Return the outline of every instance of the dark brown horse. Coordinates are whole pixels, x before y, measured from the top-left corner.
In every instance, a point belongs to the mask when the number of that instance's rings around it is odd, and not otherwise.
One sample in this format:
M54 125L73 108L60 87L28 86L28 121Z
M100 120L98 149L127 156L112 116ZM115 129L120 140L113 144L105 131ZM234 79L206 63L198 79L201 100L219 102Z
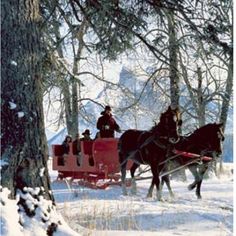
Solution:
M174 145L175 149L182 151L189 152L201 155L204 155L212 157L212 161L216 161L216 157L222 154L222 141L224 141L224 136L222 130L222 124L218 124L214 123L212 124L208 124L194 131L191 135L187 137L181 136L180 141ZM210 162L208 161L201 161L187 166L192 174L193 174L194 178L194 182L187 187L190 191L196 187L196 194L198 199L201 199L201 186L203 177L209 166ZM188 163L186 162L192 161L187 158L182 156L180 156L173 159L180 165L184 165ZM151 197L154 186L153 182L149 189L149 195ZM169 181L169 177L167 174L165 180ZM169 184L168 188L172 192ZM171 155L175 155L173 152Z
M159 123L155 126L149 131L131 130L126 131L120 138L118 143L119 155L119 160L121 165L122 183L123 194L127 195L125 180L126 178L126 167L128 160L132 160L134 163L131 169L131 175L140 164L146 164L150 165L152 171L153 177L153 184L155 184L157 188L157 195L158 199L161 199L161 195L159 193L159 174L163 166L159 166L159 163L165 159L167 154L171 148L173 144L179 141L178 127L182 124L180 117L180 113L178 108L172 110L170 106L166 112L161 114ZM154 153L159 155L153 155Z
M224 136L222 130L223 124L218 124L214 123L212 124L208 124L198 129L192 134L188 137L184 137L180 143L175 145L176 149L194 153L202 155L206 155L212 157L213 157L212 161L216 161L216 157L222 154L222 141L224 141ZM189 185L188 189L191 190L196 187L196 194L199 199L201 199L201 195L200 191L203 177L209 166L210 162L206 161L203 161L198 164L194 164L187 166L193 175L195 179L193 183ZM188 161L183 157L179 159L180 164L184 164Z

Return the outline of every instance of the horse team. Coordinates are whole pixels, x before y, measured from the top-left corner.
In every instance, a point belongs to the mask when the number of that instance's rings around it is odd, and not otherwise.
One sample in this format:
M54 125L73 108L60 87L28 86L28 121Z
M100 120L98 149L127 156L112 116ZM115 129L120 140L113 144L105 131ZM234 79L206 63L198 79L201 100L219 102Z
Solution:
M156 186L157 199L162 200L161 188L165 182L172 197L173 193L170 184L169 174L162 176L162 180L160 183L160 176L167 170L169 161L173 161L181 165L187 165L187 166L194 177L194 182L188 186L189 190L196 188L196 192L197 198L201 199L201 186L204 175L209 166L209 161L194 162L188 165L188 160L180 155L176 155L174 151L175 149L199 154L200 156L207 155L212 157L213 162L222 153L222 149L221 145L224 140L224 136L222 130L222 124L215 124L217 123L208 124L196 130L190 136L181 136L179 133L182 123L179 109L168 107L167 111L161 114L160 119L158 124L148 131L134 130L131 129L124 132L120 138L118 145L119 159L121 170L122 191L124 195L127 195L126 184L126 167L128 160L132 160L133 164L130 170L132 187L131 188L132 193L136 194L135 172L138 167L142 164L150 166L152 174L152 180L151 185L148 191L148 197L152 196L154 186ZM174 158L170 157L177 156Z

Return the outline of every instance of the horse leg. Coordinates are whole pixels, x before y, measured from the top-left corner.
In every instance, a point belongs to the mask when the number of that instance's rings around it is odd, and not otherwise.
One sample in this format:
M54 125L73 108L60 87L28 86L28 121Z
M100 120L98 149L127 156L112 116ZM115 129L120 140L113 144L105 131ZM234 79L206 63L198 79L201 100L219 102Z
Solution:
M159 170L158 166L155 162L155 164L152 163L151 165L151 169L153 176L153 182L156 186L157 191L156 195L157 193L157 199L158 201L162 201L162 197L160 185Z
M126 182L126 164L128 163L124 163L121 167L121 179L122 183L121 183L123 195L127 195Z
M208 166L206 165L201 165L199 168L199 175L200 179L198 183L197 182L196 194L198 199L199 199L203 198L201 196L201 186L203 179L203 177L208 168Z
M163 189L165 181L164 177L161 177L161 182L160 186L161 192Z
M127 195L126 182L126 171L127 159L126 161L124 157L120 152L119 154L119 159L121 166L120 165L121 171L121 184L123 195Z
M133 163L133 164L130 170L132 180L131 178L131 193L135 195L137 192L137 188L135 179L134 175L135 171L139 166L137 163Z
M188 166L188 167L190 171L194 177L194 179L193 183L192 183L188 186L188 190L193 190L196 186L199 181L199 175L197 170L197 166L195 165L190 165L192 166Z
M150 186L148 191L147 198L151 198L152 196L154 185L154 178L152 178L151 186Z
M196 195L198 199L202 199L200 191L202 182L202 180L201 180L197 183L196 194Z
M169 175L166 175L162 177L161 182L162 187L163 187L164 183L165 182L169 192L171 198L174 198L174 194L170 185L170 180Z
M152 181L148 191L147 198L151 198L152 196L153 191L155 183L154 178L152 178ZM161 180L161 185L159 186L160 190L161 191L162 191L165 180L166 180L165 177L162 177ZM168 185L168 190L170 188L169 192L170 190L172 193L172 191L170 186L171 185L166 182L167 187Z
M174 194L170 185L170 180L169 175L164 175L163 177L162 175L161 182L161 187L163 190L164 183L165 183L167 187L171 198L174 198ZM168 165L164 165L164 169L163 167L162 172L167 172L169 170Z
M197 183L194 179L194 182L189 185L188 186L188 190L190 191L194 189L197 185Z

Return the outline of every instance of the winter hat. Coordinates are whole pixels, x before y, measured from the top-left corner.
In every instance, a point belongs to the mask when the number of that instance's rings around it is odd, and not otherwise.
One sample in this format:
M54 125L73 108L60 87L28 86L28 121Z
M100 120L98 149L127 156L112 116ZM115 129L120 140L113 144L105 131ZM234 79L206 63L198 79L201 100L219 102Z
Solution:
M81 134L83 135L88 134L86 135L90 135L90 131L91 130L87 129Z
M111 111L111 107L110 106L106 106L105 109L105 111L108 111L106 110Z

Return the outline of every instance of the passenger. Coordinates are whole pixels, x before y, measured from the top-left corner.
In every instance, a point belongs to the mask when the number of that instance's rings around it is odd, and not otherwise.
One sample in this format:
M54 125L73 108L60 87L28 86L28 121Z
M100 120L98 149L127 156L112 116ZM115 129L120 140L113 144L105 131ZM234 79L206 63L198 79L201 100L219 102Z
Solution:
M100 131L100 137L103 138L113 138L114 136L114 131L119 132L121 132L120 129L119 125L116 122L111 113L111 108L110 106L106 106L104 111L100 114L103 116L99 117L99 118L97 122L97 127Z
M92 141L91 136L90 138L91 133L90 135L90 130L88 129L86 129L82 134L84 137L79 140L82 141ZM94 166L94 162L93 157L92 155L89 155L88 162L89 160L89 165L92 166Z
M67 157L69 153L70 146L69 145L72 141L72 140L71 136L67 135L65 138L65 139L62 144L63 152L63 157Z
M90 138L91 133L90 135L90 130L88 129L86 129L82 134L84 137L79 140L82 141L92 141L91 136Z
M74 141L73 142L73 152L75 155L79 155L81 151L81 147L80 138L79 132L77 135L76 133L76 137Z
M73 142L73 154L77 156L77 164L79 167L82 163L81 148L80 135L78 134L80 133L76 134L76 138Z

